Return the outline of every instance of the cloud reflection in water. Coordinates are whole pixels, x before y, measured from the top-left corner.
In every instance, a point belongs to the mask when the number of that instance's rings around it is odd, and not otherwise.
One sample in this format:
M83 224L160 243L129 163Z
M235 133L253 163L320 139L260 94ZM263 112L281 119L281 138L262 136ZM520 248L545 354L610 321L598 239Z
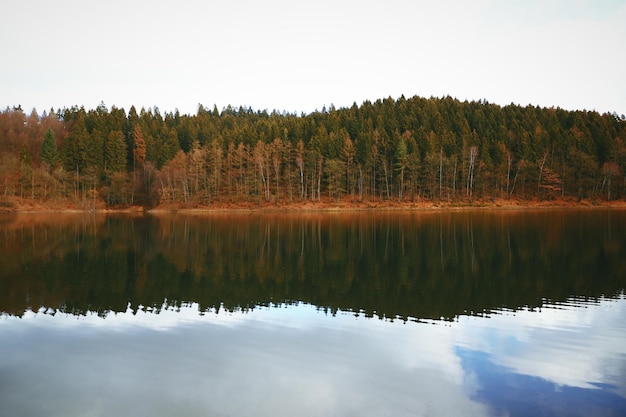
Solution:
M553 415L568 415L584 411L616 416L626 411L625 383L626 301L623 295L615 300L604 299L594 304L577 301L536 311L503 312L490 318L462 317L454 322L417 323L374 319L342 311L334 317L310 305L260 307L246 312L208 311L201 315L195 303L177 309L161 308L159 314L143 311L109 314L105 319L94 313L80 316L26 312L21 318L4 315L0 320L0 384L0 401L7 415L125 415L350 416L446 416L529 415L548 411ZM580 407L573 398L585 397L588 408Z

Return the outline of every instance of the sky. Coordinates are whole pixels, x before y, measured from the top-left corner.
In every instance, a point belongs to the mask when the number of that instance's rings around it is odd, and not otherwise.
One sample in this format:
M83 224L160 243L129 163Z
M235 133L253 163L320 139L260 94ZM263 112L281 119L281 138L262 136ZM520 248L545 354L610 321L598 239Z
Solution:
M199 104L209 107L243 106L261 110L307 113L333 105L340 108L388 97L453 97L463 100L484 100L501 105L514 104L626 114L626 0L303 0L232 0L228 1L192 0L119 0L99 1L73 0L22 0L5 3L0 14L0 109L21 105L25 111L80 106L90 109L103 103L108 107L159 107L160 111L196 114Z

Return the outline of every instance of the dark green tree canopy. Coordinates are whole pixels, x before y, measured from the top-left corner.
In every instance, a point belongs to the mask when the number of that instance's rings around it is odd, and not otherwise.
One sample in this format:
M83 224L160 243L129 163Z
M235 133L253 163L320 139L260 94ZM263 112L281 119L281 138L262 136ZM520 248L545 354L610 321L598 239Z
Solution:
M112 172L123 172L126 170L127 150L124 134L121 130L112 130L109 134L105 146L105 169Z
M40 156L41 160L53 168L60 162L60 155L57 146L56 141L53 130L50 127L46 132L40 151Z
M195 115L161 112L157 107L125 110L113 107L109 110L102 102L94 111L75 106L39 117L35 112L28 117L19 109L0 111L0 150L20 161L20 148L24 143L50 167L60 166L73 173L74 195L89 188L95 193L99 187L109 187L113 172L125 201L127 187L131 196L140 195L152 204L162 201L208 203L216 200L267 201L357 198L361 201L381 199L463 201L471 194L472 199L518 198L522 199L583 198L626 198L626 120L614 114L512 105L500 106L484 101L461 101L450 98L403 97L396 100L390 97L345 108L325 107L320 111L300 115L283 112L228 106L221 111L200 105ZM4 164L3 178L10 178L13 169L7 159ZM50 188L68 193L67 189L50 184ZM61 175L54 180L68 184Z
M89 138L89 134L86 127L84 111L79 111L71 128L69 137L65 141L62 147L62 154L65 166L68 171L82 171L87 165L87 145Z

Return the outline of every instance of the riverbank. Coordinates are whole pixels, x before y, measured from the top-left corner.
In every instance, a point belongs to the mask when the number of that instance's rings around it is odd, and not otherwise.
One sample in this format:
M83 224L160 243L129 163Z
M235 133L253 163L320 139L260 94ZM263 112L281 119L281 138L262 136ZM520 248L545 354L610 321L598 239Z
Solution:
M135 213L140 212L233 212L320 211L385 211L392 210L419 211L493 209L509 210L546 209L588 209L605 208L626 209L626 201L622 200L606 201L594 200L556 199L548 201L515 199L477 200L470 202L456 202L424 200L399 202L395 200L371 201L356 201L348 198L340 201L333 199L322 199L322 201L303 201L279 204L261 201L253 202L213 202L209 204L164 204L150 208L146 208L139 206L129 206L107 207L104 203L98 202L92 204L62 199L52 200L43 202L13 197L0 200L0 213L57 212Z

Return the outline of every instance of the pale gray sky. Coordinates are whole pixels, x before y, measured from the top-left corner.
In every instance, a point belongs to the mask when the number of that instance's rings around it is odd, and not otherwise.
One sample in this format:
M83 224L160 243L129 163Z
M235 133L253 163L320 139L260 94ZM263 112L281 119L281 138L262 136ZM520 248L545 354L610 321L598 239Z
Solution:
M368 0L241 0L223 1L165 0L56 1L22 0L5 4L0 15L0 109L20 104L26 111L82 105L94 109L102 100L108 107L158 107L162 110L195 114L199 102L206 106L250 106L256 110L286 110L290 112L308 112L333 104L338 108L391 96L449 96L471 100L484 99L502 105L511 103L626 113L626 0L439 0L435 1L401 0L372 1Z

